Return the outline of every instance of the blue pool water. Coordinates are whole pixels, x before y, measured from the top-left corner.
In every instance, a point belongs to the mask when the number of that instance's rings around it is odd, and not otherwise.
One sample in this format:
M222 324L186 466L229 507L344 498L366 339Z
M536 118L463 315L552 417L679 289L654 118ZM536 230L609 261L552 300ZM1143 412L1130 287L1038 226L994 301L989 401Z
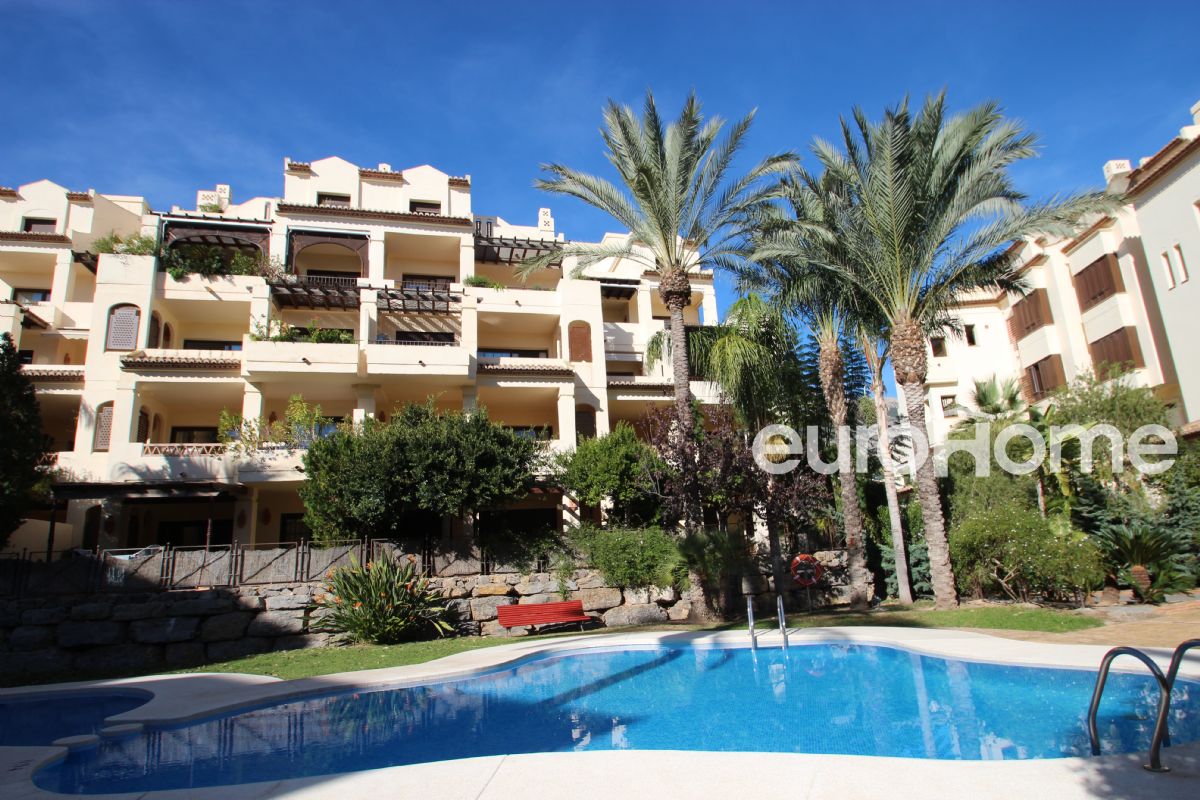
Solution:
M22 746L47 745L60 738L76 735L95 733L106 724L104 719L140 707L152 696L148 693L61 693L0 698L0 746Z
M247 783L486 755L557 751L636 749L834 753L965 760L1049 758L1089 754L1085 715L1094 679L1093 671L1018 667L926 657L891 648L865 645L821 644L758 651L688 647L589 652L542 658L477 677L410 688L336 693L237 711L176 726L160 727L74 753L35 774L41 788L68 793L127 792ZM1099 715L1105 753L1140 751L1149 745L1157 698L1157 685L1137 674L1113 674ZM1170 731L1175 743L1200 739L1200 684L1182 681L1176 687Z

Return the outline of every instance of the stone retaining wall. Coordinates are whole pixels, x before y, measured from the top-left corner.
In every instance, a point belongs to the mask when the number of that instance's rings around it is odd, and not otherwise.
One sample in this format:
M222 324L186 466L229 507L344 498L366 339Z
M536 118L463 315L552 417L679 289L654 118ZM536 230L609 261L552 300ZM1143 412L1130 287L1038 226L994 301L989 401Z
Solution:
M331 637L313 631L312 595L321 591L321 583L141 593L113 593L28 597L0 602L0 675L32 674L60 678L69 673L88 674L163 670L228 660L265 652L321 646ZM687 619L691 605L672 588L624 590L606 585L599 571L578 569L560 584L558 576L546 573L451 576L430 579L433 586L442 592L459 621L460 633L468 635L524 635L527 629L505 630L498 625L496 608L502 605L553 602L566 598L582 600L583 610L605 626L652 624ZM841 601L845 594L844 552L817 553L827 568L825 586L813 594L814 605ZM772 613L776 605L769 576L747 576L742 583L743 594L754 596L762 613Z

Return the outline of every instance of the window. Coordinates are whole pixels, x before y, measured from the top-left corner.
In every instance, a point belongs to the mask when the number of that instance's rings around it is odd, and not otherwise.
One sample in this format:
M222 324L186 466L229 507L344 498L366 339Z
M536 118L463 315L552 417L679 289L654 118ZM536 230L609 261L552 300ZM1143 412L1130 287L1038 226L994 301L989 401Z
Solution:
M1163 270L1167 285L1168 290L1176 288L1176 280L1169 253L1167 251L1163 251L1160 256Z
M959 408L956 401L956 395L943 395L940 399L943 414L948 417L957 416Z
M173 330L170 323L164 323L162 334L162 348L171 348L173 337Z
M580 321L574 321L568 325L568 344L569 360L573 362L592 362L591 333L590 324Z
M933 356L938 358L947 356L945 337L930 337L930 343Z
M13 301L17 303L25 305L49 301L51 297L51 293L49 289L18 288L13 291Z
M34 364L34 351L28 349L18 350L18 363L23 364Z
M139 409L138 420L138 424L136 441L141 442L150 442L150 417L145 408Z
M1110 297L1125 290L1119 264L1115 254L1108 254L1090 264L1074 276L1073 280L1080 309L1086 311Z
M536 441L549 441L553 439L553 427L548 425L543 426L508 426L509 429L520 438Z
M447 276L442 276L411 274L405 274L402 279L401 288L407 291L421 291L425 292L440 291L449 291L453 279Z
M1144 360L1135 328L1125 326L1089 344L1089 349L1093 362L1098 368L1105 364L1123 371L1131 364L1135 368L1145 367Z
M1026 369L1026 376L1031 394L1034 400L1040 400L1066 383L1060 354L1055 354L1047 357L1037 362Z
M140 316L140 311L138 307L133 305L119 305L111 308L109 312L108 325L106 341L106 350L113 351L129 351L136 348Z
M1053 317L1050 310L1047 292L1043 287L1032 291L1018 302L1013 305L1011 316L1009 320L1010 332L1015 340L1019 340L1044 326L1053 323Z
M351 197L347 194L323 193L319 192L317 195L317 206L350 207L351 203Z
M311 530L305 522L303 513L282 513L280 517L280 542L297 542L311 537Z
M157 312L152 312L150 323L150 328L148 332L148 340L147 344L148 348L158 348L160 344L161 328L161 320Z
M975 329L975 325L969 324L964 326L964 336L968 346L976 346L977 343Z
M93 444L93 452L108 452L111 438L113 404L109 402L100 405L96 410Z
M218 442L218 431L217 427L201 426L172 426L171 433L171 443L180 444L214 444Z
M441 203L439 202L414 200L410 202L410 212L414 213L437 214L441 214Z
M22 232L33 233L45 233L52 234L56 233L57 220L49 218L38 218L28 217L23 219L22 228Z
M214 340L192 339L185 339L183 343L183 349L188 350L208 350L231 351L240 351L243 343L239 340Z
M1188 270L1181 246L1178 243L1173 246L1175 261L1179 269L1179 282L1186 282L1190 279Z
M394 340L397 344L416 345L455 345L455 334L451 332L440 332L408 331L396 330ZM386 337L381 335L380 339L386 342Z

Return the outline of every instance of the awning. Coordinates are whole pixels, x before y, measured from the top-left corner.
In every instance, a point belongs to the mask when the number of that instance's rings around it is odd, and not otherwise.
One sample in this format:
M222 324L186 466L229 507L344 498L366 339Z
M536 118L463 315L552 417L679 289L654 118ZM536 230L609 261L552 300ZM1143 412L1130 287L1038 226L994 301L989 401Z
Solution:
M562 251L562 243L551 240L539 240L497 237L475 236L475 253L476 261L487 263L517 264L533 257L552 252ZM562 261L561 256L556 260L547 265L553 267L561 267Z

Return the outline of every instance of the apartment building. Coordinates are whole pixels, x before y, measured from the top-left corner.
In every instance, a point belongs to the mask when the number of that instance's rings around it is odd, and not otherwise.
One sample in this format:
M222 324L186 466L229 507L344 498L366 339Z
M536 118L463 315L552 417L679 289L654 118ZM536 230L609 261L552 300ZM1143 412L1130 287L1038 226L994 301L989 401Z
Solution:
M53 549L294 541L306 535L297 488L304 479L301 452L268 448L241 456L218 444L218 418L223 410L267 421L282 419L290 397L300 395L332 421L385 416L400 404L432 400L441 410L486 408L491 418L560 451L671 402L671 382L665 368L647 369L643 353L668 314L657 294L657 277L631 261L608 259L577 276L570 256L522 281L515 266L533 254L561 250L564 242L548 209L540 209L536 225L520 225L472 212L470 177L453 177L427 165L395 171L387 163L367 168L333 157L311 162L284 161L282 196L234 202L229 185L198 192L195 208L153 212L141 198L72 192L45 180L0 192L0 329L12 333L35 387L60 470L57 511L31 521L11 538L8 549L45 550L53 527ZM246 253L273 266L268 275L170 275L156 255L98 254L89 249L99 236L152 236L165 253ZM574 502L547 485L508 511L560 524L574 512ZM714 324L718 315L711 273L695 275L689 324ZM471 550L458 520L414 520L413 528L441 530L441 550ZM296 325L333 333L315 341L280 341L277 333ZM691 387L701 402L716 402L714 388L697 382Z
M953 310L962 333L930 338L926 404L931 443L942 443L953 426L969 417L974 381L992 378L1019 380L1026 402L1044 405L1051 394L1085 371L1096 371L1103 365L1123 365L1132 384L1151 388L1171 408L1172 422L1188 434L1200 431L1200 365L1189 350L1200 337L1200 294L1188 268L1200 264L1200 102L1191 108L1193 122L1157 154L1143 159L1136 169L1126 160L1109 161L1103 168L1108 191L1124 195L1129 202L1112 215L1090 221L1072 238L1039 237L1015 243L1012 248L1033 290L1024 297L978 291Z

